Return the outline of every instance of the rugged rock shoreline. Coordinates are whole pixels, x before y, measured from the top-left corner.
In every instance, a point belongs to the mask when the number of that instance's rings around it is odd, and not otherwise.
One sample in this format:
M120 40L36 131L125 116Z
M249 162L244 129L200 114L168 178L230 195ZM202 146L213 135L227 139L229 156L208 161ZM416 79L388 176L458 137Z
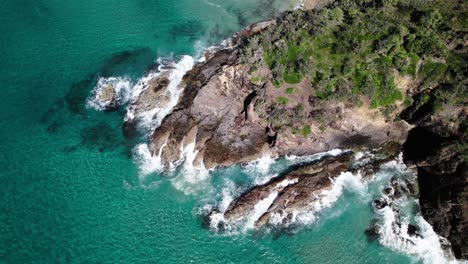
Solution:
M410 107L402 113L402 121L388 123L380 112L369 109L368 105L358 108L338 102L333 102L318 107L313 111L324 113L330 122L327 130L321 133L316 130L307 138L293 134L281 127L276 127L273 134L268 118L256 112L256 108L269 91L276 89L269 83L256 83L251 81L249 74L250 67L241 61L241 50L246 43L246 38L276 23L269 21L251 27L234 37L233 47L220 50L208 56L206 62L198 65L184 76L182 84L184 91L179 102L171 114L166 117L159 128L151 136L151 147L154 156L160 154L165 167L182 158L182 151L189 143L195 143L196 157L192 165L210 168L220 165L224 166L254 160L266 155L277 157L287 155L304 155L327 151L333 148L371 150L387 143L403 144L412 126L403 120L420 127L419 123L407 117ZM434 227L437 232L451 241L456 258L467 258L466 236L467 232L466 164L458 160L454 163L441 155L421 157L418 161L413 162L405 148L405 161L417 167L421 192L421 205L423 215ZM344 170L342 160L339 167L319 176L300 180L291 186L287 185L278 187L276 181L263 186L259 186L239 198L232 204L225 214L226 219L235 220L268 194L264 189L273 189L281 194L255 224L258 227L265 225L272 214L281 214L285 224L293 211L310 204L309 198L330 183L328 177ZM290 199L299 201L286 207L281 204ZM466 110L458 110L460 115L466 117ZM308 170L309 166L305 166L298 171ZM439 169L447 165L451 169ZM326 168L325 164L314 165ZM443 189L438 188L438 184L443 184ZM438 130L447 131L443 127Z
M373 153L369 153L361 158L368 161L362 162L357 162L355 153L351 151L345 151L337 155L326 155L316 160L295 165L290 168L268 182L264 184L256 186L245 192L239 197L235 199L223 213L223 218L226 223L234 223L246 216L250 215L259 202L274 196L274 198L264 213L255 220L255 227L259 228L268 225L278 225L287 226L293 222L298 213L306 212L313 209L313 204L319 204L324 192L331 189L333 181L341 174L349 172L354 173L359 172L363 179L368 179L380 166L380 165L396 158L398 152L395 152L394 146L389 145ZM211 214L208 214L206 222L211 221ZM211 213L219 213L216 210Z
M247 213L259 202L275 194L274 200L266 212L254 223L258 228L270 222L273 215L281 215L285 225L291 220L292 212L303 209L313 203L316 193L330 186L330 179L342 172L357 170L372 173L382 162L387 161L403 150L405 164L417 171L422 213L438 234L448 239L457 258L468 258L468 190L468 179L466 161L466 124L468 109L465 102L454 104L439 102L448 88L445 83L439 83L429 77L421 78L404 76L395 70L389 70L396 93L403 94L408 100L397 100L394 104L377 107L371 95L361 94L352 98L360 103L337 99L331 95L325 100L312 91L314 87L313 79L306 76L292 85L275 81L278 76L268 64L258 39L262 33L283 24L290 26L291 19L312 19L316 13L298 10L275 19L255 24L236 34L228 43L227 47L206 52L203 62L197 64L185 74L177 88L182 92L172 111L151 134L149 147L152 155L160 157L163 167L167 168L184 160L185 149L193 143L195 158L187 161L194 167L211 168L255 160L264 156L277 157L292 155L302 156L323 152L336 148L358 151L376 151L385 158L375 159L368 165L355 168L349 167L351 155L345 154L296 167L263 185L255 187L233 201L224 214L226 221L235 221ZM145 89L131 106L137 112L143 112L166 103L165 90L170 83L165 75L161 75L147 82ZM439 58L425 58L414 65L416 71L423 67L445 61ZM463 54L464 44L453 45L459 54ZM279 47L285 46L284 40L272 37ZM128 121L123 125L126 131L131 130L132 122ZM388 206L383 202L376 202L376 208ZM289 97L280 96L279 90L285 90ZM326 1L308 1L319 6ZM466 72L460 83L466 85Z
M211 168L220 165L226 166L241 162L254 160L266 155L274 157L289 155L304 155L327 151L334 148L354 148L371 149L388 142L396 142L403 143L407 135L408 125L404 122L386 122L381 113L364 106L358 108L339 102L315 106L314 112L324 113L321 117L331 121L331 126L325 131L320 131L319 127L311 128L311 137L294 134L287 128L274 126L275 133L272 133L271 109L255 110L261 106L270 92L275 92L273 85L267 82L260 84L251 81L249 72L251 65L242 62L241 51L247 42L246 38L259 32L276 23L270 21L256 24L241 32L235 37L233 47L217 51L203 63L196 66L185 75L181 85L183 90L182 96L171 114L167 116L153 134L151 148L154 154L162 151L161 157L165 166L180 159L185 146L195 142L197 154L194 165L199 166L202 161L204 167ZM313 120L315 115L311 114L297 121ZM309 98L300 98L304 106ZM296 118L292 112L284 118Z

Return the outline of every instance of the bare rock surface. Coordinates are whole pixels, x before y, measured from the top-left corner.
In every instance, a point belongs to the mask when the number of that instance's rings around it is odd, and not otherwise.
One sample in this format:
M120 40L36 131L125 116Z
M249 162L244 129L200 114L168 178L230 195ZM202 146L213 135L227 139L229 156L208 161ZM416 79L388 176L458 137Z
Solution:
M210 168L220 165L224 166L257 159L266 155L277 157L287 155L305 155L328 151L334 148L355 148L372 149L388 142L403 142L407 136L408 126L404 121L395 122L387 121L378 110L370 109L368 105L357 107L338 101L327 104L310 103L307 96L298 96L297 102L307 106L306 115L297 116L293 107L282 106L267 97L276 90L270 82L253 82L249 64L243 63L240 48L244 41L241 36L236 46L218 51L203 63L197 65L185 75L181 84L183 91L179 101L173 112L164 119L160 127L152 135L151 151L155 154L162 152L162 161L166 166L180 159L185 145L195 142L197 154L197 161L202 161L205 167ZM295 128L310 123L310 133L304 135L294 132ZM152 100L160 100L153 97L153 99L138 99L135 107L137 108ZM238 36L253 34L261 29L251 26L254 32L238 34ZM186 134L194 129L197 131L190 139ZM264 24L261 28L271 26L272 22ZM282 114L278 123L278 112ZM325 129L321 128L325 120ZM147 97L144 92L141 97ZM311 89L307 86L304 90Z

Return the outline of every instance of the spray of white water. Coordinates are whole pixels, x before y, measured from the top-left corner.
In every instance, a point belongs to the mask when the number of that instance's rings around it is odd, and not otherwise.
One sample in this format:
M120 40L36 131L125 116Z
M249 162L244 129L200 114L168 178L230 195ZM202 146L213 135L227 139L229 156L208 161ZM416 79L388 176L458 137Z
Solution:
M399 252L412 256L415 262L430 264L448 263L452 264L459 263L467 263L458 261L454 258L451 251L443 249L443 245L448 246L449 242L435 233L431 225L418 213L414 214L414 209L418 206L418 202L415 198L405 194L397 199L391 197L395 191L393 188L388 195L381 193L382 197L389 205L381 209L374 209L379 221L379 240L380 244L393 250ZM399 161L390 162L383 167L381 172L376 175L375 180L379 181L383 180L388 183L390 178L396 180L400 186L406 186L404 179L414 181L416 176L407 170L400 155ZM417 235L410 235L407 227L411 224L418 228Z
M172 165L173 171L179 164L181 168L175 177L171 178L171 182L176 189L182 191L186 194L192 194L196 193L200 191L206 191L207 188L209 188L209 184L208 180L210 171L204 166L203 160L195 161L197 155L199 151L195 149L195 145L196 140L185 146L182 150L182 155L180 159L176 163Z
M333 206L341 196L345 190L358 194L363 199L368 199L367 185L362 179L360 172L355 175L350 172L343 172L338 177L329 180L332 182L331 187L320 192L317 196L315 201L310 205L310 209L306 211L298 211L294 213L292 218L291 223L303 225L309 225L315 222L317 218L322 212L324 210ZM280 218L275 222L281 223L285 216L276 216Z
M87 107L92 108L96 110L101 111L105 110L113 102L116 106L124 104L129 100L131 95L132 85L130 78L118 77L112 77L106 78L102 77L98 79L98 80L90 95L87 100L86 105ZM112 91L115 97L103 100L103 96L106 91Z
M161 123L165 116L169 114L178 102L180 94L183 90L183 88L180 84L184 75L194 66L194 59L190 56L184 55L179 62L175 63L171 62L169 65L163 64L161 59L160 61L161 64L158 69L158 72L149 74L139 80L132 90L132 100L135 101L143 90L147 89L149 82L155 78L162 74L168 74L169 83L164 93L169 99L167 103L160 107L148 110L141 113L136 113L134 105L127 108L127 113L125 117L125 121L129 121L137 119L140 126L149 131L154 131Z
M444 250L448 244L447 240L437 235L427 221L418 213L414 215L414 206L418 206L418 201L414 198L406 195L393 202L396 211L389 206L376 210L376 214L379 218L379 243L383 246L402 253L410 255L416 263L436 264L441 263L453 264L466 262L456 260L451 252ZM376 186L380 186L377 191L381 190L394 177L405 179L415 177L404 165L401 154L397 160L386 163L381 168L370 180L364 181L359 173L354 175L348 171L331 180L333 186L317 194L317 200L310 205L310 210L293 213L291 222L303 226L316 222L321 213L327 208L332 208L345 191L356 194L362 202L369 203L376 194ZM239 196L241 191L233 192L232 185L230 190L223 190L223 198L218 207L219 211L211 216L211 229L218 230L220 222L225 235L231 235L245 232L254 228L254 224L268 209L279 194L275 188L263 199L256 204L251 212L239 222L229 223L223 218L223 213L235 196ZM268 224L275 225L282 225L285 215L271 214ZM410 223L418 227L418 236L408 234L408 227ZM264 163L272 167L276 164L259 160L255 164L260 164L259 171L265 171ZM292 183L286 182L280 184L287 185ZM357 162L362 160L357 158ZM400 182L401 186L405 182Z

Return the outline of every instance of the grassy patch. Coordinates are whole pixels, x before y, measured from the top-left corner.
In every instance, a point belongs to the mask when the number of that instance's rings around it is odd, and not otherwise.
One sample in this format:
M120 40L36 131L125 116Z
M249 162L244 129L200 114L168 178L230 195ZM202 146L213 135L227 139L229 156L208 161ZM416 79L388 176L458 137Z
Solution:
M289 87L288 88L287 87L285 91L286 93L287 94L291 94L289 95L296 93L297 91L297 89L293 87Z
M261 79L261 77L259 76L252 76L250 79L251 82L254 83L258 83Z
M271 81L273 82L272 83L275 88L280 88L283 83L282 79L281 81L280 79L279 81L275 79Z
M291 84L296 84L300 82L301 82L302 78L303 78L301 74L297 72L291 72L285 71L283 74L283 78L286 83Z
M276 100L278 103L286 105L288 103L289 99L285 97L281 96L280 96L276 98Z
M301 134L305 137L309 137L307 136L311 133L311 129L310 125L305 125L301 131Z
M430 60L425 62L424 63L421 67L420 74L422 81L421 85L424 87L427 87L431 85L442 77L447 68L447 65L442 63L431 61Z

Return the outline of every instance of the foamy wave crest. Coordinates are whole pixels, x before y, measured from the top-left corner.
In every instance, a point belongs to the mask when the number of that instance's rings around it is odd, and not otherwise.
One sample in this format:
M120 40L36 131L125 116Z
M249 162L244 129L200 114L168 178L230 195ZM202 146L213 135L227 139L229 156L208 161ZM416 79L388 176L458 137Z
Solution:
M152 173L161 171L163 167L162 164L161 155L162 151L166 144L164 144L156 155L152 154L150 150L148 144L143 143L138 145L134 149L134 154L136 161L139 166L140 170L140 178Z
M395 212L388 205L379 212L382 218L382 223L379 230L380 237L379 242L384 246L396 251L411 255L418 261L429 264L452 263L467 263L457 261L450 252L445 252L442 248L442 243L447 246L450 243L435 233L432 227L423 217L419 215L415 217L415 225L419 227L418 236L408 234L409 218L403 218L399 221L398 217Z
M130 98L132 86L131 80L127 78L121 77L110 77L108 78L100 77L97 82L96 85L91 92L91 94L88 98L86 103L87 107L93 108L100 111L104 110L111 106L118 106L126 103Z
M292 180L285 179L272 188L268 196L257 203L251 211L236 222L225 221L224 214L230 203L246 189L236 189L232 185L227 189L223 189L223 195L221 201L217 206L209 206L212 208L217 208L217 211L213 212L209 215L210 221L210 228L214 231L221 231L228 235L246 232L255 228L255 224L259 219L268 209L277 197L279 188L283 187L296 183L298 179ZM275 177L282 171L292 165L304 162L308 162L320 159L326 156L336 156L346 151L335 149L330 151L302 157L290 156L283 158L276 159L266 155L241 167L241 170L251 177L251 186L263 185ZM344 189L356 190L365 188L360 185L360 176L354 176L350 173L336 177L333 181L332 187L319 194L319 200L311 206L309 211L295 212L293 218L292 222L303 224L311 223L315 219L315 215L325 208L332 206L340 196ZM283 220L286 215L271 214L269 224L275 225L275 218L278 225L283 224ZM358 193L366 193L362 189Z
M201 215L205 215L210 214L207 216L209 219L209 229L215 232L221 231L224 231L223 234L230 235L237 234L240 232L232 225L228 225L224 217L224 213L228 208L231 203L234 199L234 197L238 196L240 192L232 181L228 180L226 184L222 187L221 196L221 201L217 204L206 204L199 213ZM218 210L214 210L215 207Z
M293 180L288 180L286 179L277 184L271 193L264 199L260 201L255 205L253 210L252 211L246 218L246 220L243 226L243 231L245 232L247 231L255 228L255 223L268 209L277 197L278 195L278 188L287 186L293 184L297 182L297 179Z
M348 150L334 149L331 150L326 152L318 153L312 155L300 156L291 155L285 157L288 162L288 166L304 162L308 162L320 159L326 156L337 156L342 154Z
M307 211L303 212L295 212L292 219L291 223L303 225L308 225L314 223L322 211L333 206L336 203L343 193L346 190L350 192L358 194L363 199L368 199L367 183L363 182L360 172L355 175L350 172L342 172L339 176L334 179L329 179L333 182L331 188L324 190L317 195L317 200L311 205L311 209ZM284 218L279 216L278 223L281 223Z
M270 167L278 160L273 158L269 155L263 155L262 158L252 161L246 164L243 168L247 173L247 174L253 178L255 185L259 185L263 184L267 182L274 177L278 175L278 170L273 170L275 169Z
M199 191L206 190L206 188L210 188L208 181L209 177L209 171L204 165L203 160L196 161L196 157L198 153L198 150L195 150L195 139L194 142L187 145L181 150L182 154L181 158L175 163L171 165L172 170L181 165L181 170L177 173L176 177L172 178L171 182L176 189L182 191L186 194L193 194Z
M132 106L128 107L126 116L125 117L125 121L129 121L137 119L140 126L150 131L152 131L158 127L166 115L170 113L175 105L178 103L179 97L183 89L180 85L184 76L194 65L194 59L190 56L184 55L178 63L168 63L160 59L158 61L160 65L157 72L150 73L139 80L132 90L132 101L134 102L143 91L147 88L150 81L162 74L168 74L169 83L164 93L168 97L168 101L163 105L140 113L136 113L136 108Z
M384 165L379 175L376 176L376 180L380 180L384 177L388 183L391 176L392 187L387 185L390 191L386 194L382 191L382 199L387 205L380 209L374 208L379 220L378 225L379 240L380 244L395 251L410 255L418 262L429 264L450 263L467 263L456 260L450 250L444 250L444 248L449 248L450 243L446 239L439 236L435 233L431 225L418 213L414 215L415 208L419 207L417 200L407 193L402 193L401 188L408 189L408 181L416 181L416 175L409 172L400 157L399 161L390 162ZM395 188L399 188L400 197L394 197ZM416 229L411 235L409 229L410 224Z
M351 172L344 172L334 179L329 179L333 182L331 187L316 194L316 200L310 205L310 209L292 212L292 217L290 214L274 213L270 215L268 222L270 227L286 227L292 225L297 226L305 226L314 223L324 209L332 207L341 196L345 190L358 194L364 201L369 199L367 188L367 183L363 182L360 174L353 175ZM256 228L255 224L268 210L278 196L280 187L284 187L296 183L298 179L289 180L285 179L277 184L264 199L257 202L248 214L235 221L225 221L224 214L229 205L233 200L233 198L240 195L231 191L224 191L223 199L218 206L218 211L210 215L210 228L214 231L222 231L230 235L240 233L245 233Z
M260 185L264 184L273 178L277 176L279 172L284 171L287 167L301 163L305 162L309 162L320 159L326 156L336 156L346 152L346 150L334 149L329 151L315 154L311 155L301 156L286 156L283 158L278 158L272 157L269 153L256 160L247 163L243 168L247 173L247 174L253 178L255 185Z

